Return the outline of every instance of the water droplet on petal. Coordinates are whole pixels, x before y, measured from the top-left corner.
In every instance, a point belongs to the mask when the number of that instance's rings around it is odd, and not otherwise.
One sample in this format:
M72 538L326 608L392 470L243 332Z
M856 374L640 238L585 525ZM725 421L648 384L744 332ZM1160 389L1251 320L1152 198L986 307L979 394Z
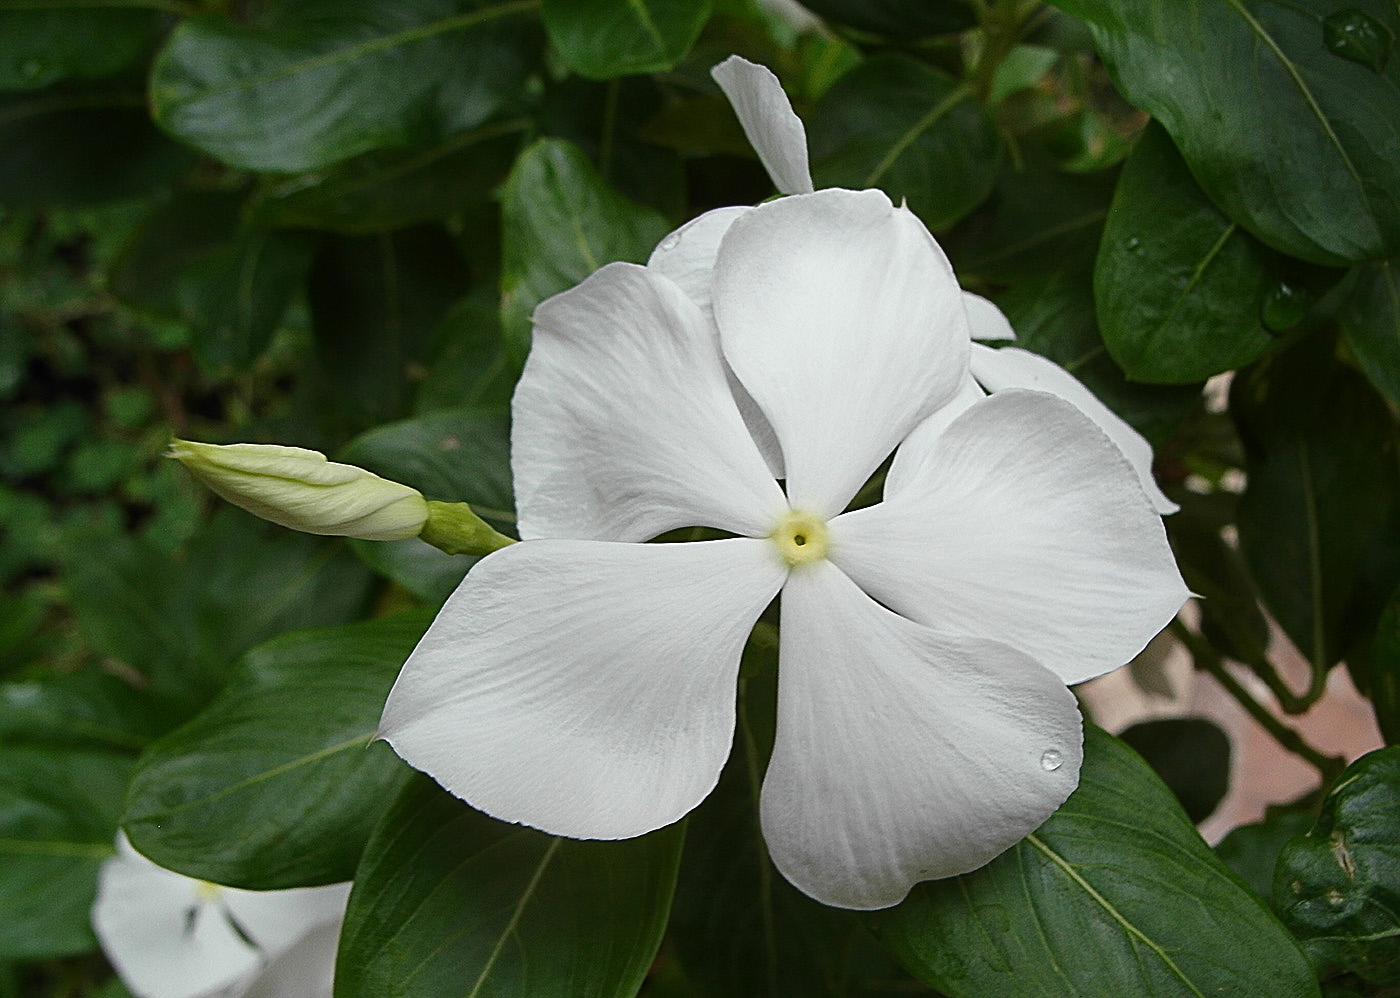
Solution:
M1062 765L1063 757L1059 751L1054 749L1049 749L1042 754L1040 762L1041 766L1045 771L1050 772L1057 770Z
M1268 332L1279 334L1284 333L1298 323L1305 315L1313 302L1313 296L1304 289L1295 287L1285 282L1281 282L1265 296L1261 305L1260 321Z
M659 245L660 251L669 251L674 250L680 241L681 235L679 231L675 231L666 236Z
M1324 44L1331 53L1364 66L1378 73L1383 71L1395 42L1395 35L1385 24L1370 14L1355 8L1334 13L1324 20Z

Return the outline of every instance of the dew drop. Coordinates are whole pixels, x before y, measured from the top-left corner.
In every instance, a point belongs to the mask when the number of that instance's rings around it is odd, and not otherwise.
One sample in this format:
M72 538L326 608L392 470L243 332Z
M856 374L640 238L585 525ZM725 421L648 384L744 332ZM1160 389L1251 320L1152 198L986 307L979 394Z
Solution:
M1041 766L1045 771L1050 772L1057 770L1063 764L1063 758L1061 753L1057 750L1053 749L1048 749L1042 755L1040 761Z
M27 80L32 80L40 76L44 72L45 66L40 60L30 58L23 61L19 67L20 74Z
M1324 44L1332 54L1364 66L1378 73L1383 71L1395 41L1394 33L1382 22L1370 14L1353 8L1334 13L1324 20Z
M1124 244L1124 248L1129 252L1135 253L1140 251L1141 247L1141 240L1137 237L1129 237Z
M664 238L659 245L660 251L669 251L674 250L679 243L681 238L681 234L677 231L671 233Z
M1307 291L1284 282L1281 282L1265 296L1261 305L1260 319L1267 332L1280 334L1290 329L1302 319L1312 304L1313 298Z

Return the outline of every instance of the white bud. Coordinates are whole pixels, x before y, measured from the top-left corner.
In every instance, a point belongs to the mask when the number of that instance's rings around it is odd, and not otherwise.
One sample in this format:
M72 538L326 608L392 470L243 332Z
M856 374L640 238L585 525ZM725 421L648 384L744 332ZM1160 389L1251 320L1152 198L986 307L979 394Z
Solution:
M320 452L297 447L245 443L222 445L173 440L168 455L180 461L192 474L224 499L275 524L310 533L383 541L417 537L428 518L427 503L418 491L354 466L331 462Z

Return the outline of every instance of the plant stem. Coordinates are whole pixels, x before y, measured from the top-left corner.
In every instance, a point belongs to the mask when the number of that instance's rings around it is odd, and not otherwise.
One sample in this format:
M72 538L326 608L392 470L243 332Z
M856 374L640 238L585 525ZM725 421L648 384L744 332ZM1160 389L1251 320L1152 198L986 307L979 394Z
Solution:
M1302 758L1317 769L1325 781L1331 782L1345 769L1345 759L1339 756L1330 756L1305 741L1297 731L1283 722L1253 696L1226 667L1221 655L1203 639L1192 631L1178 618L1169 625L1172 632L1190 651L1198 667L1209 673L1282 747Z

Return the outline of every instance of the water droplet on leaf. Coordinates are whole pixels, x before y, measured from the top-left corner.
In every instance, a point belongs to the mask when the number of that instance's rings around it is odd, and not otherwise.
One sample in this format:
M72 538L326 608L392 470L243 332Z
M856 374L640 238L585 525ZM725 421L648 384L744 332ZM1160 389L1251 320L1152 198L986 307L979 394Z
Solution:
M1041 757L1040 763L1043 769L1048 772L1057 770L1062 765L1063 759L1062 755L1058 750L1050 749L1044 752Z
M1124 242L1124 248L1130 252L1139 252L1141 248L1141 240L1136 237L1131 237Z
M1312 295L1302 288L1298 288L1285 282L1281 282L1265 296L1261 306L1261 322L1267 331L1277 334L1285 332L1297 324L1307 312L1312 303Z
M1330 904L1335 906L1343 903L1345 898L1341 891L1333 888L1326 892L1325 897Z
M1395 35L1384 23L1366 12L1356 9L1348 9L1331 15L1324 20L1324 42L1327 49L1333 54L1365 66L1378 73L1383 71L1395 41Z
M23 61L19 68L20 74L27 79L34 79L40 76L44 69L44 65L40 60L31 58Z

